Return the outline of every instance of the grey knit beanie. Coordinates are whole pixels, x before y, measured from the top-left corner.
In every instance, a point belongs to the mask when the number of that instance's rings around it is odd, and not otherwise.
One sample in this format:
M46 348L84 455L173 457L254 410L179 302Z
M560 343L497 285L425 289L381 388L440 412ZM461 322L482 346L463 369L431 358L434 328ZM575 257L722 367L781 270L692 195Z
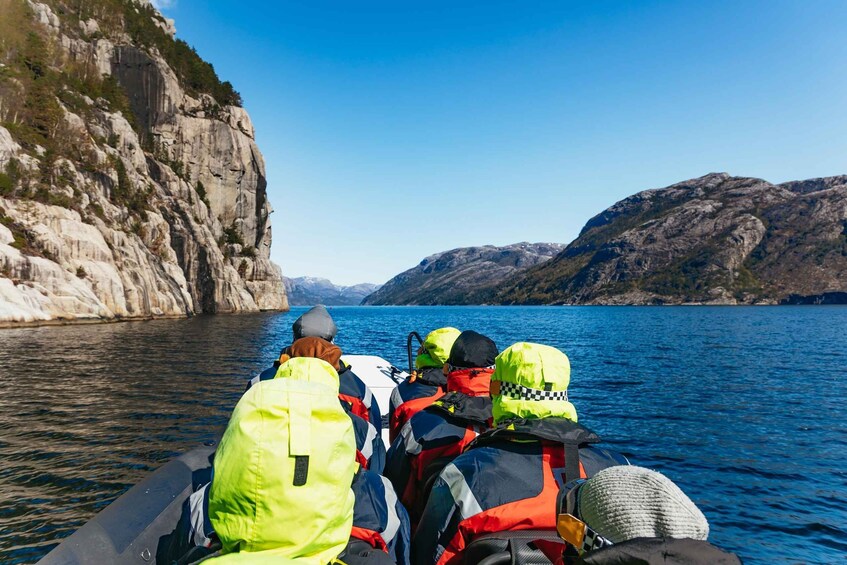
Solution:
M581 519L599 534L616 544L638 537L667 537L706 540L709 532L708 522L703 514L678 486L662 474L645 468L634 466L615 466L604 469L583 484L578 492L578 509Z
M337 332L336 325L324 305L317 305L299 317L293 324L293 336L295 341L304 337L318 337L330 342L332 342Z

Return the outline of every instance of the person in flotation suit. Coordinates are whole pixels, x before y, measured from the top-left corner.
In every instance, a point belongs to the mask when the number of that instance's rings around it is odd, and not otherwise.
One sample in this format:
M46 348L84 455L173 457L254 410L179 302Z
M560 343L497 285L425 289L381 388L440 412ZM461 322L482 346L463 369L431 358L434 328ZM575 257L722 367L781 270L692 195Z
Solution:
M676 484L660 473L645 468L633 466L618 466L602 470L590 479L578 479L565 486L560 493L557 503L558 510L557 529L567 548L548 554L556 565L684 565L735 565L741 563L737 557L708 543L709 525L704 515Z
M430 332L426 337L415 360L415 370L411 376L397 386L390 397L389 421L389 440L393 443L407 421L416 413L428 406L446 392L446 378L443 372L443 368L453 344L461 333L457 328L445 327Z
M381 474L384 470L386 454L386 449L380 431L367 418L367 414L363 417L353 409L352 405L339 393L341 403L353 421L357 447L357 460L363 467ZM308 357L320 359L330 364L339 374L339 382L341 382L343 373L337 370L341 365L341 348L319 337L303 337L298 339L282 352L280 359L283 363L290 358Z
M355 495L354 519L350 542L342 557L347 556L351 561L354 556L361 557L364 552L366 557L373 554L374 550L384 552L398 565L410 565L410 521L405 508L398 498L391 484L386 478L371 471L361 469L354 478L352 488Z
M516 343L497 356L491 382L492 410L495 427L479 435L464 452L444 468L435 480L413 540L413 561L419 565L462 563L464 549L477 535L511 530L538 529L556 531L556 518L553 512L560 487L573 479L590 477L606 467L629 464L627 459L618 453L594 446L601 440L598 435L577 423L576 409L568 400L567 391L570 380L570 365L567 356L553 347L528 343Z
M490 338L473 331L463 331L454 343L444 369L447 377L446 394L412 417L403 427L399 436L391 446L387 455L385 475L392 483L402 502L408 510L414 527L420 518L431 481L451 461L480 433L490 427L492 417L490 393L490 380L498 350L496 345Z
M298 425L307 428L302 434L318 435L318 443L308 448L309 452L329 450L329 455L321 453L314 464L325 465L324 459L354 458L355 446L348 451L346 442L339 447L335 429L324 425L327 394L330 398L337 393L338 375L328 362L314 358L297 356L280 365L276 379L260 383L245 394L236 409L216 455L214 479L191 496L175 533L170 541L171 549L157 554L157 563L170 563L191 552L191 562L208 555L221 546L228 552L226 536L249 536L249 520L225 515L215 521L215 483L238 474L230 465L229 454L242 452L226 447L229 433L235 438L250 436L245 442L258 444L242 460L243 466L252 468L266 460L264 452L270 450L293 450L296 443L305 441L280 432L280 440L274 444L275 435L267 429L275 426L285 428L285 411L311 409L314 422L299 418ZM341 555L332 562L342 565L393 563L408 565L410 529L408 515L386 480L378 474L359 467L351 479L350 492L355 501L352 511L352 524L346 528L347 542L339 551ZM314 513L323 517L332 515L338 505L344 508L346 491L315 492L307 488L302 495L314 497L313 503L327 508L312 508L299 519L295 511L290 512L287 534L276 532L289 544L301 530L303 537L323 535L312 528L308 520ZM285 503L298 492L284 481L280 491L265 490L245 504L243 494L238 499L237 487L227 484L217 496L233 496L235 501L223 503L229 513L250 510L252 504L260 504L262 513L274 511L276 502ZM277 478L269 475L279 459L268 457L271 465L253 473L240 471L256 485L277 485ZM252 396L272 405L254 415L241 417L240 406ZM234 531L217 532L222 523L227 528L232 522L238 526ZM288 556L287 552L269 551L269 557ZM293 394L302 388L311 394L305 396ZM352 427L346 440L355 443ZM326 468L330 472L338 472L338 464ZM290 427L296 418L293 413L287 418ZM251 554L238 561L259 559ZM335 400L337 408L350 419L340 404ZM219 459L227 465L223 471L219 470ZM313 382L320 385L319 390L311 391ZM271 404L274 398L281 404L277 408ZM236 431L229 431L235 424L242 427ZM309 473L310 463L300 473ZM297 498L295 505L308 503ZM244 551L244 543L238 542L237 547ZM307 563L328 563L309 559ZM278 384L284 381L289 385L284 387Z
M218 562L262 562L277 558L297 559L316 565L323 565L336 558L348 544L353 523L354 496L351 485L358 467L355 461L355 442L351 420L337 400L338 377L334 369L322 360L297 357L281 365L276 378L251 388L238 402L215 454L213 480L209 488L208 518L221 543L223 556Z
M356 375L351 366L339 360L336 367L340 383L339 398L348 404L351 412L364 419L369 421L378 431L382 430L382 417L379 406L368 386ZM322 305L317 305L306 312L295 321L292 327L294 341L307 337L317 337L332 344L337 333L337 327L326 308ZM272 366L267 368L248 382L247 389L261 381L273 379L282 360L277 359ZM280 357L286 354L286 347L280 353Z

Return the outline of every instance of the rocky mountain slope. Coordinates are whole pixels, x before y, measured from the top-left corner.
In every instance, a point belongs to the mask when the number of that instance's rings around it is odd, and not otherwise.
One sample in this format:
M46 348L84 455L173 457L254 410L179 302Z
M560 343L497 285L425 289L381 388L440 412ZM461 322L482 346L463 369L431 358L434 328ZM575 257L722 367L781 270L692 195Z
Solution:
M549 260L563 249L564 245L547 243L529 243L525 242L502 247L489 246L460 248L430 256L421 261L419 265L396 276L377 291L364 299L363 304L376 305L423 305L470 304L477 303L495 287L511 275Z
M359 305L365 297L377 290L381 285L365 283L349 286L334 285L329 279L310 277L284 278L285 289L291 306L309 306L320 304L336 306L341 305Z
M847 175L774 185L760 179L711 174L662 189L648 190L622 200L589 221L576 240L551 261L517 275L483 298L488 301L511 304L669 304L692 303L727 304L847 302Z
M154 317L288 308L280 271L269 259L271 239L264 161L255 142L254 129L237 92L186 44L173 38L173 26L145 0L45 0L0 0L0 322Z

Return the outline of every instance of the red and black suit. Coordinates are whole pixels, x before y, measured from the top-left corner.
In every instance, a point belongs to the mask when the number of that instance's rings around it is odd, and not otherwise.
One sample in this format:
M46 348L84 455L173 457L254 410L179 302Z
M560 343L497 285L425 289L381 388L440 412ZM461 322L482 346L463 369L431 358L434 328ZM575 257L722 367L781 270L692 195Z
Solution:
M556 500L560 487L574 478L591 477L603 468L629 463L625 457L615 452L593 446L601 441L598 435L573 421L563 418L507 421L482 434L468 446L464 453L445 466L434 483L414 537L412 561L420 565L462 564L464 549L478 534L528 529L556 530Z
M394 390L390 398L389 423L389 439L393 443L406 423L416 414L445 394L446 390L447 378L444 374L442 368L428 367L419 371L414 378L410 378L398 385Z
M446 465L459 455L482 432L490 428L492 403L488 393L492 368L478 369L462 369L451 372L448 376L448 393L411 418L402 429L400 437L391 444L386 460L385 475L392 483L402 502L409 512L413 527L417 524L424 507L429 488L432 482Z

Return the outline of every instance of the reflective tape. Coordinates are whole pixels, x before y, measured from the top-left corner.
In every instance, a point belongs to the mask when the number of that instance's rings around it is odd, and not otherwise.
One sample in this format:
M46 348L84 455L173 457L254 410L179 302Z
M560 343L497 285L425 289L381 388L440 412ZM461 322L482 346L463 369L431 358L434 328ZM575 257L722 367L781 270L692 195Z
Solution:
M441 472L440 477L448 486L461 515L462 519L467 519L483 512L481 507L466 480L464 476L454 464L450 463Z
M403 440L405 448L405 452L410 455L419 455L422 451L422 446L419 444L414 436L412 426L412 422L408 420L401 430L401 436Z
M390 410L392 414L396 411L399 406L403 404L403 399L399 388L395 387L391 395L390 400Z
M209 535L213 533L211 525L207 520L208 515L206 494L211 483L207 483L202 488L190 495L189 500L189 509L190 523L189 540L194 546L207 548L211 546L212 541L206 534L208 529Z
M387 507L387 523L384 531L380 534L388 547L397 534L401 524L400 519L397 513L397 497L392 484L388 479L380 475L381 480L384 488Z
M374 426L368 422L367 432L365 440L361 450L362 455L369 461L373 454L374 453L373 444L377 436L377 432Z

